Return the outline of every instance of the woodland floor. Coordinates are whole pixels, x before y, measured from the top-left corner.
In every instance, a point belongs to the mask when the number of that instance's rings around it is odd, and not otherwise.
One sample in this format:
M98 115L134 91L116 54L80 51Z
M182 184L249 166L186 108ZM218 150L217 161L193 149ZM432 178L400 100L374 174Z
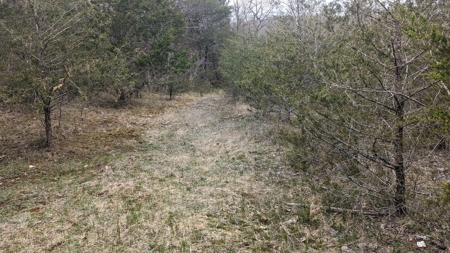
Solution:
M205 95L183 95L171 101L157 97L145 97L143 101L118 108L97 107L63 108L61 124L55 110L55 146L51 149L40 148L42 141L40 115L29 113L20 118L16 112L4 110L0 123L0 212L0 252L396 252L405 252L415 248L416 238L397 235L381 224L391 224L389 220L356 215L344 217L340 214L324 213L315 203L321 202L311 189L311 180L288 168L283 161L283 147L277 145L269 138L276 127L259 118L249 106L232 100L221 92Z

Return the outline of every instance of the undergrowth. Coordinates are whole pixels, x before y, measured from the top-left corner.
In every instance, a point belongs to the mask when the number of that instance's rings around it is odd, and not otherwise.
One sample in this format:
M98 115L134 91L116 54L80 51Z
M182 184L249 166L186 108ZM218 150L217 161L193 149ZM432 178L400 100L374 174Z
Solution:
M408 214L404 217L396 217L389 200L392 196L392 192L387 185L376 182L370 171L364 171L350 166L346 168L336 168L332 161L327 161L327 150L318 140L314 146L306 145L306 140L299 129L286 126L281 126L272 130L272 134L280 145L289 147L289 151L285 153L286 161L295 172L302 178L305 185L318 200L315 205L319 205L327 219L335 217L330 221L334 223L336 218L348 224L333 224L333 229L339 233L343 228L347 231L338 237L339 245L351 245L345 249L354 250L365 250L369 252L382 250L382 245L386 247L389 252L409 252L421 250L416 243L423 240L427 245L426 250L441 251L448 249L450 242L448 235L450 231L449 207L446 199L448 194L446 185L450 180L450 173L448 159L448 151L437 151L423 160L415 162L408 171L407 178L407 204ZM371 193L372 189L366 188L362 181L375 188L376 194ZM348 228L352 228L350 233Z

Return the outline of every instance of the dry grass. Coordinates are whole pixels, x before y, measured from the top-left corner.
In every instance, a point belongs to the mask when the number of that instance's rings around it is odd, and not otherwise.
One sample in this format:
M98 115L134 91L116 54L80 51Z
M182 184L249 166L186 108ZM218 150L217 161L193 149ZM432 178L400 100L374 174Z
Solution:
M154 94L146 94L143 99L130 101L124 104L117 103L110 99L104 99L101 105L88 106L79 102L75 102L61 108L55 108L52 119L54 138L54 148L42 148L45 141L45 134L43 126L43 116L36 111L30 110L17 111L0 108L1 119L0 120L0 161L2 166L0 170L0 184L7 185L15 184L17 181L38 178L44 174L59 173L60 169L56 168L56 172L51 169L68 159L82 162L102 155L122 153L138 149L143 142L142 135L153 117L183 105L195 99L196 95L187 94L176 100L168 101L165 96ZM30 169L30 165L35 167Z
M201 97L192 94L179 97L174 102L156 97L148 97L133 104L116 109L96 107L88 108L82 122L80 110L75 107L66 108L54 148L49 150L33 147L38 138L21 142L15 136L31 137L25 132L38 130L39 121L30 117L19 118L18 114L8 113L9 118L1 123L2 139L11 149L26 150L15 157L12 150L2 150L4 160L0 163L2 182L0 194L0 251L5 252L281 252L340 252L344 244L356 252L392 252L396 247L377 240L381 220L364 217L325 213L319 208L320 196L314 188L315 182L301 174L286 167L282 159L284 150L270 140L269 134L274 126L256 117L251 108L241 103L233 104L222 92ZM13 126L30 124L26 129ZM31 163L37 168L29 169Z

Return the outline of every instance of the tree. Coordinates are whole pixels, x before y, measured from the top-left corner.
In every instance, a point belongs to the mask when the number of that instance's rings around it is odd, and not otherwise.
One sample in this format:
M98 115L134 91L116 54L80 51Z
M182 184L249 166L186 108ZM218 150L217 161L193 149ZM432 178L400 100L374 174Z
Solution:
M186 21L187 27L183 45L188 50L190 50L192 56L197 57L196 65L190 73L190 80L196 79L209 81L213 84L217 83L221 78L218 69L218 64L220 56L220 51L224 45L225 39L228 35L230 22L229 18L230 14L230 10L225 1L219 0L188 0L180 2L177 6L182 12Z
M265 21L266 27L264 33L257 33L246 31L236 31L234 37L230 38L221 60L221 69L224 75L230 82L235 91L251 100L253 106L269 111L276 111L281 114L287 114L288 119L293 110L298 110L303 97L313 85L316 77L314 66L321 54L320 50L325 44L319 41L322 31L320 19L314 13L315 5L303 8L303 15L299 17L288 15L269 17Z
M237 32L241 32L257 34L264 32L277 11L277 10L280 5L280 1L272 0L252 0L248 1L240 0L231 0L232 12L232 25L233 29Z
M88 32L78 29L83 21L89 5L75 1L60 1L56 0L42 1L36 0L34 1L13 1L3 4L1 22L5 37L2 49L6 54L7 66L5 70L7 90L13 91L10 96L15 95L15 99L25 98L26 102L36 104L43 110L46 136L46 146L51 146L53 139L51 117L52 110L64 98L77 93L78 87L69 81L72 77L72 70L75 64L76 54Z
M440 20L434 22L435 24L432 30L430 39L432 43L432 52L430 56L431 66L431 71L428 75L430 78L438 81L443 94L437 98L439 101L436 106L428 108L427 119L432 126L439 126L433 128L434 132L441 134L441 140L439 144L439 148L449 148L450 143L446 143L449 141L448 133L450 133L450 111L447 109L450 108L450 36L441 32L447 30L448 24ZM443 6L441 10L446 10Z
M429 71L429 64L426 57L430 51L428 40L429 30L428 18L437 15L440 8L431 2L369 1L359 0L340 2L344 17L340 32L347 32L330 54L330 61L322 66L328 67L322 70L324 82L328 85L324 91L311 97L309 105L311 112L302 122L303 126L314 136L322 141L334 151L333 164L337 170L346 171L348 179L375 195L379 194L373 186L373 182L382 182L385 194L392 194L392 203L398 216L407 213L406 203L407 171L422 154L428 154L422 143L427 141L427 123L418 119L424 118L428 108L435 107L442 92L441 86L436 82L427 78L425 74ZM373 175L368 181L367 172Z
M431 44L431 21L439 16L444 21L441 1L388 1L350 0L333 2L320 13L314 10L306 14L287 15L281 19L286 30L269 31L255 39L233 40L231 48L226 51L223 61L224 72L246 96L262 108L280 108L294 115L291 122L301 132L303 149L309 152L299 152L307 162L316 161L326 168L331 182L339 180L349 193L346 199L340 197L343 204L378 207L385 211L385 206L392 206L395 213L403 216L407 211L407 171L420 169L412 168L413 162L430 153L429 146L435 146L441 139L429 134L431 129L442 128L443 124L437 125L425 120L431 108L442 108L446 87L429 77ZM237 58L242 70L232 62Z
M185 25L182 13L172 6L170 1L118 0L113 4L114 15L112 19L110 31L110 39L115 52L117 53L117 57L125 61L126 68L129 70L119 79L123 80L118 84L117 91L120 99L124 99L129 94L156 80L163 78L167 74L177 73L186 68L187 52L179 47L179 43L185 32Z

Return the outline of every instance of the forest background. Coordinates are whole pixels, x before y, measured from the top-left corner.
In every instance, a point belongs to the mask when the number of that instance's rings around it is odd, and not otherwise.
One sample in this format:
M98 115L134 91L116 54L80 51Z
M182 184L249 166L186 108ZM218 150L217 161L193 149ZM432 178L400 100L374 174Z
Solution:
M321 203L313 203L325 213L337 214L344 220L349 216L368 217L378 224L392 219L412 241L427 237L438 250L449 247L448 205L450 201L450 191L448 154L450 145L450 5L447 1L417 0L342 0L333 1L299 0L276 1L272 0L227 1L201 0L172 1L160 0L14 1L2 0L0 4L0 105L5 116L1 123L3 146L0 155L0 164L10 171L22 151L36 153L67 148L66 135L77 135L76 131L70 133L61 131L63 110L80 115L77 120L85 121L87 108L100 106L120 109L152 96L153 107L158 104L155 94L167 94L169 100L189 91L196 91L203 95L215 89L223 89L237 101L246 101L257 116L274 124L270 134L273 142L287 149L280 155L290 169L308 179L309 187ZM6 112L40 120L42 129L32 133L39 138L19 144L7 141L12 130ZM307 199L288 203L310 210L312 203ZM15 179L16 173L2 172L1 179ZM407 247L396 238L382 241ZM315 220L309 216L303 221L314 227ZM342 231L342 224L332 229ZM119 136L136 135L128 132ZM316 240L313 247L321 247ZM373 231L372 238L380 235Z

